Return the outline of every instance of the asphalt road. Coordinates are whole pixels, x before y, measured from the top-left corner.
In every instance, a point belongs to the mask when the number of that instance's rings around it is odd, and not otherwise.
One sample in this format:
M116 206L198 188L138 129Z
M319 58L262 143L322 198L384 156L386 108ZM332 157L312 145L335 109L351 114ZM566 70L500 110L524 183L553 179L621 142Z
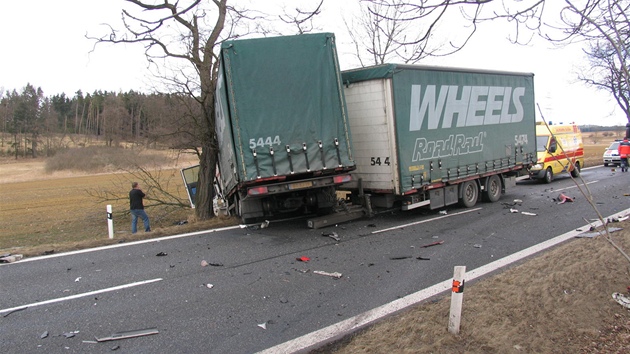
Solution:
M446 216L436 211L419 210L386 213L320 230L307 229L304 219L274 223L263 229L239 228L96 250L81 253L24 261L0 266L0 344L5 352L93 353L108 352L113 349L133 353L253 353L317 330L410 294L452 277L454 266L465 265L470 270L585 225L585 219L596 219L596 214L569 177L559 176L549 185L522 180L496 203L479 203L473 208L447 208ZM582 174L601 214L607 216L629 208L630 176L603 167L584 170ZM95 339L122 332L155 328L159 334L95 343ZM554 199L561 193L576 199L574 203L557 204ZM343 276L338 279L314 271L339 272ZM339 235L339 241L321 234L333 231ZM298 257L309 257L309 262L298 261ZM421 247L439 241L444 243L429 247Z

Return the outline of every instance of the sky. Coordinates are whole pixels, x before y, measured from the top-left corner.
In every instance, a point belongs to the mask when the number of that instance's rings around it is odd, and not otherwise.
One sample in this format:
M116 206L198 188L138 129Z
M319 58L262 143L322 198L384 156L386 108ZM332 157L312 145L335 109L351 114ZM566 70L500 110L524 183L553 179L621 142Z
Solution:
M94 48L94 41L86 38L86 34L95 36L106 31L105 23L119 23L123 0L30 0L25 1L5 1L0 16L0 90L20 91L28 83L43 90L46 96L64 93L71 98L79 89L85 93L100 90L123 92L130 90L150 92L153 81L141 46L100 44ZM462 51L450 56L425 60L420 64L534 73L536 101L547 121L608 126L625 125L627 121L610 94L588 87L577 80L577 68L585 62L579 45L556 49L543 40L535 40L533 45L519 46L508 42L509 30L500 24L482 27ZM335 33L342 71L360 66L352 56L354 48L341 21L345 15L347 19L353 8L340 8L342 2L326 0L323 11L326 21L318 27L323 31ZM438 33L448 39L454 35L448 28ZM343 5L354 1L344 0Z

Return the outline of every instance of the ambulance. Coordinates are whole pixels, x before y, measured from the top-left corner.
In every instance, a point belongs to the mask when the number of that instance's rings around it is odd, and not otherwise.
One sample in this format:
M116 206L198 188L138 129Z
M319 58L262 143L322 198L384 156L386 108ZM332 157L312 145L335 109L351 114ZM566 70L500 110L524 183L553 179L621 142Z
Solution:
M530 178L538 180L545 183L549 183L553 180L554 176L560 173L571 173L571 176L578 177L581 169L584 165L584 152L581 132L578 126L574 124L547 125L543 122L538 122L536 126L537 158L537 163L529 169Z

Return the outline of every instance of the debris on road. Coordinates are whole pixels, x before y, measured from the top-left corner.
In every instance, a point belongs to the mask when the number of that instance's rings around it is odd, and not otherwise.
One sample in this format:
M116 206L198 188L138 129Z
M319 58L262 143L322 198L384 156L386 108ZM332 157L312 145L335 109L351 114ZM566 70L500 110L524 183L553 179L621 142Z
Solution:
M266 327L267 323L266 322L256 325L261 328L266 330Z
M0 263L12 263L20 260L24 257L23 256L22 254L14 254L6 253L8 254L4 254L0 255Z
M421 246L421 248L425 248L434 246L443 244L445 242L443 241L438 241L425 245Z
M556 200L558 203L556 204L563 204L567 202L574 202L574 198L569 197L562 193L560 193L556 199Z
M209 283L207 285L206 283L206 287L209 289L211 289L215 286L214 285Z
M114 333L110 336L106 337L96 338L97 342L111 341L114 340L124 339L136 337L149 335L158 334L159 332L157 328L150 328L146 329L136 330L121 332Z
M473 247L476 248L482 248L482 245L480 244L474 244Z
M309 262L310 260L310 258L305 256L302 256L295 259L298 261L303 262Z
M40 335L40 339L43 339L48 337L49 333L50 332L46 331L44 332Z
M159 253L155 255L159 257L162 256L167 256L168 254L164 252L159 252Z
M613 293L612 296L613 299L622 306L626 308L630 309L630 298L627 296L620 293Z
M526 212L521 212L521 214L531 216L537 216L537 214L536 213Z
M66 338L71 338L75 336L75 335L79 333L78 329L77 331L74 331L63 333L63 336Z
M322 232L322 236L333 238L336 241L340 241L340 239L337 233L335 232Z
M447 211L445 210L441 210L443 211L439 211L439 214L443 215L447 215Z
M200 265L203 267L205 267L209 265L209 264L206 260L202 260Z
M510 208L510 213L517 213L520 212L516 209Z
M313 273L317 274L331 277L336 278L338 279L342 277L342 273L336 272L328 273L330 272L320 271L313 271Z
M603 230L600 232L594 232L584 233L574 236L577 238L593 238L604 234L605 233ZM608 232L612 233L617 231L624 230L621 228L616 228L610 227L609 229L608 227ZM589 231L594 231L594 228L593 228Z
M79 282L80 281L82 277L77 277L75 280L75 282Z
M417 260L430 260L430 258L427 258L419 256L420 257L416 257Z
M412 258L411 256L399 256L395 257L390 257L390 260L400 260Z

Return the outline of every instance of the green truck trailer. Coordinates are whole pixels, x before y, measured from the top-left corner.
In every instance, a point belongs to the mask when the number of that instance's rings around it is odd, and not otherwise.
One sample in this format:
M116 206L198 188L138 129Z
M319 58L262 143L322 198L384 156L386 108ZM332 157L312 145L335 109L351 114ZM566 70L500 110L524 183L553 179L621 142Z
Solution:
M335 44L335 36L331 33L226 41L221 45L219 74L216 90L216 128L219 146L217 189L220 204L231 213L239 216L246 222L294 213L329 212L337 202L335 191L339 185L351 179L350 173L355 166Z
M404 210L425 206L435 209L458 202L465 207L474 206L480 197L492 202L497 201L508 186L515 184L515 176L536 162L535 108L533 74L408 65L386 64L342 72L356 167L351 181L340 188L350 192L355 202L370 206L387 208L398 206Z

